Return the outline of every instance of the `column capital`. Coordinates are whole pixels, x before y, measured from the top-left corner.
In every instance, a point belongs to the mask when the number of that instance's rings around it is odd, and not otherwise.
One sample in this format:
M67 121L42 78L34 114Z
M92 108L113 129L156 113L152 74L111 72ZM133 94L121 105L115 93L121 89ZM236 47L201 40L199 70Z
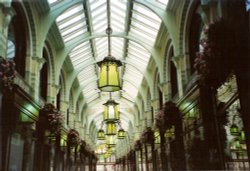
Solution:
M60 85L56 84L49 84L49 85L58 91L61 87Z
M159 84L160 90L164 93L168 92L170 90L171 82L169 81L165 81L167 82L163 82Z
M3 25L4 29L6 27L8 27L8 25L9 25L11 20L14 15L16 15L16 13L13 7L9 6L6 6L2 8L3 12L3 13L5 16L3 21Z
M151 105L153 108L157 108L159 105L159 99L158 98L156 99L152 99L151 101Z
M171 59L175 65L177 69L181 68L183 62L185 58L184 59L185 55L183 54L179 54L175 56L171 58Z
M39 63L40 64L42 64L46 62L46 60L44 58L35 56L36 57L31 57L31 59Z

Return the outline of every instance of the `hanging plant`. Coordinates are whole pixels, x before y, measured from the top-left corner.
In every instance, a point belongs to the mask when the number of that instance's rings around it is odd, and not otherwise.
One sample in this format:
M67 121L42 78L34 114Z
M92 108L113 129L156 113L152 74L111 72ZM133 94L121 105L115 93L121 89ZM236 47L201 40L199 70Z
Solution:
M80 137L78 131L77 131L74 129L70 129L67 136L68 146L70 147L74 147L78 145L80 141Z
M59 133L62 126L63 120L63 116L59 113L51 113L53 114L48 114L47 119L48 119L49 129L51 133L55 134Z
M237 50L234 46L234 33L230 28L225 20L221 19L203 29L203 37L200 42L200 48L201 46L200 52L197 52L194 67L198 73L199 81L200 85L208 85L213 88L216 88L222 84L226 79L229 74L233 68L233 63Z
M161 129L165 130L165 113L164 109L161 109L157 115L156 114L155 122L155 126L161 130L163 130Z
M15 69L15 62L12 60L7 60L0 56L0 81L3 87L7 88L12 89L12 86L14 82L14 79L17 73Z
M169 101L164 104L163 109L162 108L156 117L156 127L163 130L170 129L175 124L176 118L180 116L181 114L179 110L176 106L172 101Z
M63 117L52 103L48 103L42 108L42 112L43 112L45 117L45 121L46 129L48 129L49 130L51 134L58 134L60 132L62 125L63 121Z
M136 140L134 146L135 151L137 151L141 150L142 146L141 141L140 140Z
M141 137L141 141L144 143L149 143L149 144L153 142L154 142L154 134L153 130L149 127L148 127L142 132Z

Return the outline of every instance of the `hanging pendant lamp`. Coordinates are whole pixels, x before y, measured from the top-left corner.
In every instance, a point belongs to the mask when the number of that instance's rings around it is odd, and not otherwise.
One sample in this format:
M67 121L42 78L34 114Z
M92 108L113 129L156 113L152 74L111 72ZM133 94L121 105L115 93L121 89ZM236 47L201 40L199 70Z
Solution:
M112 32L112 28L110 26L110 4L109 0L107 0L107 12L108 24L108 28L106 29L106 33L108 36L108 56L103 59L102 61L98 62L97 63L97 64L100 68L99 79L98 83L98 87L101 91L108 92L112 92L121 90L121 87L119 73L118 67L123 65L122 64L121 61L116 59L116 58L111 55L111 40L110 36Z
M97 139L100 140L105 140L105 134L104 130L100 129L99 131L98 129L97 135Z
M110 94L110 98L107 102L102 105L106 106L104 108L104 121L118 121L120 119L119 114L118 107L118 103L115 102L111 97L111 92Z
M116 139L114 135L110 135L112 136L108 136L107 139L106 145L108 145L105 147L110 148L111 148L115 146L116 144Z
M116 123L113 121L110 121L106 122L106 135L116 135Z
M122 128L118 130L117 137L119 139L124 139L126 137L126 133Z

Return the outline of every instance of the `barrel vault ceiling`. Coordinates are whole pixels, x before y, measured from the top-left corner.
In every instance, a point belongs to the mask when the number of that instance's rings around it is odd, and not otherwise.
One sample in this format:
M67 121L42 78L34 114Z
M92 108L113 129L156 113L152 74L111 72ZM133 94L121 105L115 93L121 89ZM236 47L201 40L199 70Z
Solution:
M72 1L52 0L48 0L48 4L51 12L58 10L62 8L64 9L55 19L53 26L58 29L64 47L70 49L66 61L70 63L66 65L73 67L76 76L72 87L80 87L81 92L84 100L85 112L88 116L88 122L93 122L98 128L102 121L103 104L109 99L109 94L104 92L100 92L97 84L99 68L96 63L108 55L108 42L107 35L105 31L107 27L107 0L76 0ZM135 116L133 109L143 78L151 56L151 51L154 46L158 36L162 21L149 7L145 5L139 0L110 0L110 14L111 27L113 31L111 35L111 54L117 59L121 60L123 65L120 67L122 90L112 93L112 98L116 100L119 104L119 108L121 115L121 122L126 131L130 124L134 122ZM152 0L152 6L157 9L165 10L169 0Z

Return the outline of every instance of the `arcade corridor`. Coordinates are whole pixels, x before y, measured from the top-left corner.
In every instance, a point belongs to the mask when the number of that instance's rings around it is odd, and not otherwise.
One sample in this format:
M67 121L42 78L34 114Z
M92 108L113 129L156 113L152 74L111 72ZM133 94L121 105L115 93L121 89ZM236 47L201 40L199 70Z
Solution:
M156 171L229 170L250 170L250 69L249 42L250 0L244 0L0 0L0 147L0 171Z

